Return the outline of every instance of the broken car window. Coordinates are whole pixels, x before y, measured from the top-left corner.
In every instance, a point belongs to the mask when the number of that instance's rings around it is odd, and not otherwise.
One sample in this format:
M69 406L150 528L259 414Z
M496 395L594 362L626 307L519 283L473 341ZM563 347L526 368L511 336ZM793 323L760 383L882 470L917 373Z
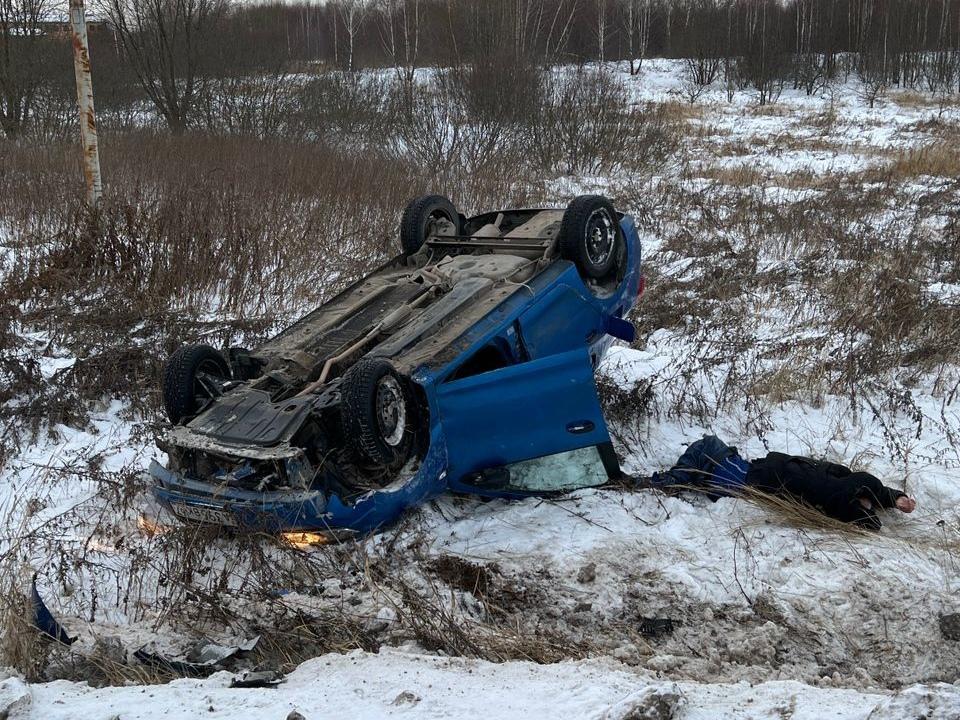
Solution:
M509 488L520 491L537 493L544 492L562 492L602 485L608 481L608 475L597 447L588 447L515 463L508 467L510 473Z

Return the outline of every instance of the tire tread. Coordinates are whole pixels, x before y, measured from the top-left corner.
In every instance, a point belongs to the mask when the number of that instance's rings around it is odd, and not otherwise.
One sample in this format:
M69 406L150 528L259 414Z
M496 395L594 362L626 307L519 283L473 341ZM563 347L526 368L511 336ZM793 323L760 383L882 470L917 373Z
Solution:
M162 379L162 396L164 408L172 424L179 424L181 420L195 412L194 380L199 366L207 360L214 360L223 371L224 378L230 376L228 364L222 354L209 345L187 345L176 350L167 361L164 367Z
M588 259L584 256L583 235L583 230L591 214L600 206L608 210L612 218L616 223L616 212L609 199L601 195L581 195L572 200L564 213L561 223L559 247L561 257L575 263L581 274L596 279L600 278L590 269ZM617 237L620 238L620 231L617 227Z
M409 455L410 441L404 443L400 452L383 444L380 440L375 413L377 382L386 374L396 374L392 364L384 358L361 358L344 375L340 390L341 398L341 417L343 433L348 445L362 458L380 466L390 466L407 459L401 455ZM412 418L409 397L405 392L405 400L408 405L408 418Z
M450 200L444 196L434 194L420 197L411 201L404 210L401 221L400 230L400 237L402 249L405 255L411 255L417 252L426 238L421 237L423 225L423 216L433 206L439 206L432 209L438 209L442 208L452 212L452 220L459 226L459 216Z

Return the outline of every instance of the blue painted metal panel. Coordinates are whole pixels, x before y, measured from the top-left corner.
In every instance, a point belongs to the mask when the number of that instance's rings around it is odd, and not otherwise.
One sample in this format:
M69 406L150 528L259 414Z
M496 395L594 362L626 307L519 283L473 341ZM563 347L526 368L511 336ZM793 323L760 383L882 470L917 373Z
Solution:
M523 341L533 358L540 358L578 348L584 348L603 332L605 325L605 314L591 299L567 284L557 284L548 291L520 316L520 324Z
M448 483L458 489L472 489L458 482L464 475L484 469L607 442L609 437L598 400L588 350L581 348L443 384L438 390L439 420L445 428L449 452Z
M414 475L382 490L372 491L348 504L332 493L327 499L321 491L259 492L242 490L191 479L170 471L154 461L148 471L157 482L153 494L176 515L173 505L183 505L231 513L239 526L275 531L338 530L347 529L361 533L368 532L396 519L403 511L443 491L447 458L446 446L440 425L436 424L432 430L429 450Z

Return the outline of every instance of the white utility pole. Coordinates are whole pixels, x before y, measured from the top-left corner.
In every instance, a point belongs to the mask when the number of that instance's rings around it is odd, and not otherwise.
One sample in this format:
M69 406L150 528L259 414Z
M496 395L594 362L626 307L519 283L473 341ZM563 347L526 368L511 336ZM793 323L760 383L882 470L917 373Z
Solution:
M83 149L83 170L86 182L88 203L92 207L98 206L102 195L102 186L93 93L88 40L83 0L69 0L69 11L72 33L82 149Z

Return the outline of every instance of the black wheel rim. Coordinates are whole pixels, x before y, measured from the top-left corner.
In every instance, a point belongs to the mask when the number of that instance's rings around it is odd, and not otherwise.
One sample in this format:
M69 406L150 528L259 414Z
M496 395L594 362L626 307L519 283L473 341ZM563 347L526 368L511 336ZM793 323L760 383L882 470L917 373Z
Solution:
M593 267L602 268L608 263L614 250L616 238L616 228L607 211L601 208L594 211L588 219L584 240L587 259Z

